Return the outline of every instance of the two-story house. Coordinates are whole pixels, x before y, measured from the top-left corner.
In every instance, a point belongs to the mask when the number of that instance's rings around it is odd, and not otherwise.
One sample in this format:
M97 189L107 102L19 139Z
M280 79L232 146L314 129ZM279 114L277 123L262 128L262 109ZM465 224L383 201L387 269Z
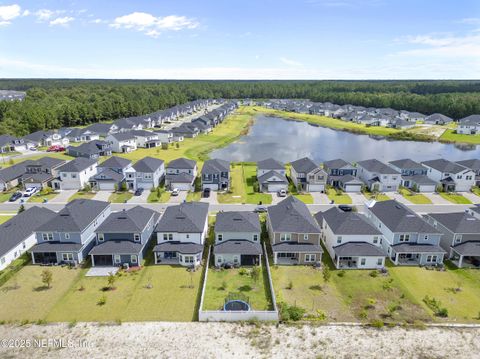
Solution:
M52 186L54 189L65 190L72 190L74 189L79 190L83 188L88 184L91 177L97 173L97 168L98 162L94 159L90 159L82 157L78 157L57 168L58 178L52 181Z
M475 135L480 133L480 115L476 114L477 115L471 115L466 117L459 120L458 123L456 131L459 134Z
M320 263L323 251L321 247L320 240L321 228L313 217L305 204L293 196L289 196L277 204L268 207L267 218L267 227L271 242L274 259L274 264L311 264Z
M324 192L326 188L327 178L327 173L308 157L305 157L292 162L291 163L291 167L290 176L292 181L295 185L298 190L299 187L301 191L314 192Z
M179 158L169 162L166 168L165 186L170 189L177 189L183 191L194 191L194 182L197 175L197 168L196 161L184 158Z
M27 135L23 137L24 142L28 148L32 147L43 146L49 147L54 145L63 146L68 146L69 142L68 138L62 137L60 133L52 130L50 131L45 131L41 130Z
M0 153L6 153L16 151L24 151L26 148L24 141L25 140L21 138L17 138L10 135L2 134L4 135L0 135Z
M70 202L51 219L36 229L36 244L30 249L33 264L59 264L63 263L76 264L83 262L86 259L89 252L95 243L95 231L98 227L111 213L110 203L106 202L86 199L77 199Z
M457 161L456 163L469 169L470 169L475 172L475 186L480 186L480 159L469 159L471 160L467 160Z
M382 247L383 236L381 232L370 223L363 215L353 212L346 212L342 211L335 206L324 212L319 212L314 216L322 230L322 240L334 264L337 269L376 269L384 267L386 254Z
M160 217L159 213L153 210L139 206L136 206L130 209L117 212L111 213L96 230L95 246L89 252L92 262L92 266L122 266L126 264L130 266L140 266L144 258L156 226Z
M335 159L328 161L324 162L323 167L326 172L328 176L328 184L335 188L341 189L345 192L360 192L364 183L361 180L357 178L357 168L350 163L342 159Z
M67 162L58 158L48 157L44 157L37 160L28 162L25 167L25 174L22 176L21 181L25 189L34 187L40 190L49 187L53 187L52 183L58 175L58 169Z
M259 184L259 188L260 192L277 192L281 190L288 190L288 181L286 177L286 170L284 164L272 158L268 158L257 163L257 179Z
M97 173L92 176L89 180L91 187L96 190L107 190L112 191L116 189L120 189L122 185L125 181L126 171L132 167L130 160L116 156L112 156L104 161L98 165L97 169Z
M128 131L124 132L114 133L107 135L106 139L111 145L111 151L119 153L128 153L133 151L137 149L136 137L132 131Z
M258 213L242 211L233 211L223 212L217 212L215 227L215 244L213 249L215 266L231 265L235 266L244 265L261 265L261 257L263 252L261 244L261 227Z
M135 136L135 140L137 148L153 148L161 145L158 134L154 132L143 130L136 130L131 132Z
M230 162L225 160L217 159L211 159L204 162L201 173L202 189L209 188L216 191L219 190L228 190L230 183Z
M458 212L454 213L430 213L424 217L431 225L443 233L440 245L448 254L448 256L457 267L480 267L480 219L475 217L471 214L466 212Z
M208 230L208 212L209 204L200 202L185 202L178 205L167 207L163 215L157 225L155 231L157 234L157 244L153 249L156 264L179 264L183 266L197 266L201 264L205 240Z
M437 183L427 176L428 169L419 163L410 159L402 159L400 160L390 161L389 165L396 170L401 173L401 185L406 188L413 190L417 192L435 192Z
M422 162L422 164L428 169L427 175L429 178L442 186L443 191L448 192L452 192L469 191L475 184L475 175L474 171L459 164L442 158L442 159L431 160Z
M440 246L440 242L442 234L439 230L435 228L409 208L402 204L394 200L390 200L381 202L371 201L366 204L366 216L371 223L384 234L382 244L384 250L395 265L437 265L442 264L445 252Z
M370 191L374 192L397 191L401 183L401 176L400 172L385 164L376 159L371 159L362 161L357 162L358 174L360 178L367 186Z
M139 188L147 189L151 189L157 187L161 184L165 177L165 170L164 161L160 159L151 157L146 157L136 162L132 167L131 167L125 171L128 189L135 190Z
M100 136L99 134L88 128L73 128L67 133L66 138L68 138L70 142L86 142L94 140L99 140Z

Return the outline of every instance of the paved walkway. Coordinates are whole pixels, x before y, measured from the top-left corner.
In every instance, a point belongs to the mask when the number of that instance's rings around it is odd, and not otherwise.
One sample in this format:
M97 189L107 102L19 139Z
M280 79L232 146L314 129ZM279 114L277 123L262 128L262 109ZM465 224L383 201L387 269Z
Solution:
M401 203L406 204L410 204L411 202L407 200L404 196L396 192L387 193L387 195L391 198L396 200Z
M277 204L281 201L287 197L279 197L277 193L276 192L274 193L270 193L272 198L272 203L270 204L274 205Z
M111 274L115 275L119 270L119 267L108 266L106 267L92 267L85 275L86 277L90 277L94 276L99 277L106 277L110 275Z
M99 190L92 199L94 200L103 201L108 201L109 198L112 193L112 191L103 190Z
M205 202L211 204L218 204L218 196L217 198L218 192L216 191L211 191L210 194L211 195L207 198L202 197L200 201L203 202Z
M77 191L78 190L61 190L59 194L50 200L48 201L51 203L67 203L69 198L74 195Z
M480 203L480 197L471 192L460 192L465 198L469 199L472 203L476 204Z
M127 202L127 203L142 204L148 203L148 198L151 192L150 190L144 190L142 194L139 196L135 196L135 195L130 199Z
M317 192L312 192L310 193L313 199L313 203L316 204L326 204L330 203L330 201L325 193Z
M170 203L181 203L185 201L187 196L188 191L180 191L178 196L171 196L169 202Z
M367 200L363 194L361 193L344 193L348 195L349 195L352 200L352 204L355 205L363 205Z
M451 202L447 200L442 197L437 193L423 193L425 196L431 200L433 204L451 204Z

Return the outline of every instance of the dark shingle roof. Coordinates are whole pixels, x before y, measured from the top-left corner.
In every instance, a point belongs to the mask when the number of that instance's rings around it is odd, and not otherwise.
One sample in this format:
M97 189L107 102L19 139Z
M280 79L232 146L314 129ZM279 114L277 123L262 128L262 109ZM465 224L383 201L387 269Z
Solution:
M323 253L323 250L320 245L316 245L309 243L286 242L282 242L284 243L278 243L274 245L272 245L272 251L275 252L305 252L309 253L312 252L319 253Z
M284 164L272 158L269 158L258 162L257 164L257 168L259 169L268 170L284 170L285 168Z
M346 212L342 211L336 207L333 207L323 213L322 217L335 235L381 235L382 233L366 220L363 215L353 212Z
M335 160L326 161L324 162L324 166L331 169L341 168L345 166L350 166L351 164L342 159L333 159Z
M446 160L442 158L439 159L427 161L422 162L422 164L435 169L441 172L452 173L458 173L466 170L465 166L460 165L457 163Z
M106 242L100 243L92 248L88 255L100 255L123 254L139 254L142 249L142 244L126 240L107 240Z
M369 243L363 242L349 242L333 247L335 254L339 257L362 256L386 256L384 252L379 247Z
M423 166L419 163L410 159L402 159L400 160L390 161L389 163L394 166L401 169L423 168Z
M202 253L204 246L196 243L171 241L168 241L157 245L153 248L153 252L178 252L182 254L193 254Z
M156 211L139 206L136 206L130 209L117 212L111 213L97 229L96 233L138 233L143 231L154 216L159 214Z
M370 172L376 172L382 174L399 174L399 172L387 165L383 163L376 159L368 159L370 160L359 161L357 164Z
M456 252L462 255L471 256L480 256L480 241L467 241L469 242L464 242L453 247Z
M178 174L166 174L166 180L170 183L191 183L194 181L195 177L191 174L190 174L182 172Z
M398 253L446 253L440 246L428 244L407 243L403 243L401 244L393 245L392 248Z
M100 164L99 163L99 167L112 168L120 168L122 169L128 167L131 163L131 161L127 159L120 157L116 156L112 156L104 161Z
M278 172L273 170L270 170L270 171L258 177L258 182L262 184L265 183L269 182L274 183L280 183L287 184L288 182L287 178L285 176ZM276 177L280 179L275 181L270 180L273 178Z
M480 171L480 159L471 159L469 160L457 161L456 163L460 165L468 168L473 170L474 171Z
M120 182L124 179L124 175L113 170L109 168L106 169L92 176L93 179L100 181L109 181Z
M261 228L259 219L259 215L257 213L242 211L230 211L226 212L218 212L216 216L215 232L260 232Z
M118 141L124 141L128 140L135 139L135 138L134 134L130 131L125 131L127 132L121 132L109 134Z
M262 255L262 246L258 243L254 243L250 241L246 240L227 240L229 241L222 242L215 245L213 250L215 254L232 254L253 255Z
M167 167L169 168L176 169L193 169L196 165L196 161L184 158L180 158L170 161Z
M133 167L137 172L148 173L152 173L156 171L157 169L161 167L164 162L163 160L151 157L145 157L134 164Z
M309 158L305 157L292 162L291 161L291 166L294 168L297 173L308 173L312 171L318 167L318 165Z
M454 233L465 234L477 234L480 241L480 219L477 218L467 213L463 212L457 212L455 213L431 213L427 215L432 218Z
M156 227L156 232L168 232L191 233L202 233L208 216L208 210L209 204L200 202L185 202L178 205L168 207L164 213Z
M70 161L58 168L59 173L60 172L80 172L97 163L97 161L93 159L91 159L80 157L78 157Z
M290 196L275 205L268 207L268 214L271 225L274 232L308 233L320 233L320 229L318 224L312 216L305 204L293 196Z
M217 159L212 159L204 162L204 164L202 168L202 174L212 174L223 172L229 172L230 170L230 162L225 160Z
M44 242L37 244L31 248L30 252L36 253L51 252L78 252L82 248L82 244L69 242Z

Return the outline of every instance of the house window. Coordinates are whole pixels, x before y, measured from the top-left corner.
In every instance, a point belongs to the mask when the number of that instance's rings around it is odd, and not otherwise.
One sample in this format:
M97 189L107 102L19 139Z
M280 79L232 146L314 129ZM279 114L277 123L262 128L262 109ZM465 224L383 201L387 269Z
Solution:
M65 178L67 177L67 173L62 173L62 177Z
M307 241L308 241L309 237L308 238L308 234L304 234L303 237L304 240Z
M305 262L314 262L315 260L315 254L305 254Z
M437 262L437 256L435 255L428 255L426 261L428 263L433 263Z
M135 242L139 242L140 240L140 235L138 234L134 234L134 240Z
M366 259L365 258L361 258L361 264L363 267L366 263Z
M337 238L337 244L341 244L342 242L342 238L343 237L339 236Z
M69 233L65 233L65 239L70 239L70 234Z
M165 233L163 235L163 240L166 241L168 240L168 235L169 234Z
M44 241L53 241L53 233L43 233L42 236Z
M25 242L22 242L22 248L25 249L26 247L26 246Z
M5 257L2 257L0 261L1 264L4 264L6 261Z
M280 241L290 241L291 239L291 233L281 233L280 237Z
M408 234L401 234L399 238L399 241L402 242L408 242L410 238L410 235Z
M218 239L217 237L218 241L222 241L223 239L223 235L222 234L218 234Z
M104 240L104 235L103 233L99 233L98 236L98 240L99 242L103 242Z
M186 238L189 239L189 234L186 234Z
M121 263L121 259L120 255L114 255L114 262L115 264L119 264Z
M73 253L62 253L62 260L65 261L73 261Z
M462 179L462 175L457 175L457 179Z
M233 258L233 262L236 264L240 263L239 262L239 257L238 256L234 256Z
M220 263L222 263L223 260L221 256L218 256L217 258L217 262Z
M135 263L136 264L138 260L137 255L131 255L131 263Z
M77 179L77 174L73 173L72 173L71 177L75 179L76 177Z
M189 263L193 264L194 262L194 257L192 256L184 256L183 259L184 259L184 263Z
M462 239L462 235L460 234L456 234L455 237L455 243L461 243Z
M378 266L383 265L383 259L382 258L378 258L377 261L377 265L380 265Z
M427 241L428 241L429 237L427 234L425 235L424 236L424 240Z
M258 236L259 235L255 234L253 236L253 241L258 241Z
M376 244L378 243L378 238L379 237L375 236L373 238L373 243Z

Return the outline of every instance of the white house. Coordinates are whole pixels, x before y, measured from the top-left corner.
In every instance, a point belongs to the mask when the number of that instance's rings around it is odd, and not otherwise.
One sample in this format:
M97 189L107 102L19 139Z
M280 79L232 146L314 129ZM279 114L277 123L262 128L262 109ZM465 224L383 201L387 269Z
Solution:
M357 163L358 170L357 174L363 182L365 182L370 191L397 191L401 183L401 173L389 166L375 159L371 159L369 160L361 161Z
M126 132L122 132L110 134L106 137L106 141L112 145L112 151L119 153L126 153L131 152L137 149L136 139L131 130Z
M85 185L89 184L89 179L97 173L97 166L98 164L96 160L82 157L78 157L73 160L65 164L58 168L59 178L52 181L52 187L55 189L66 190L70 190L74 189L79 190L85 187Z
M443 159L435 159L437 160L426 161L421 163L427 168L427 177L440 184L445 192L458 191L456 192L464 191L469 191L475 184L475 177L476 175L474 171L461 165L460 164Z
M456 131L459 134L464 134L473 135L480 134L480 115L471 115L466 117L459 120L458 123Z

